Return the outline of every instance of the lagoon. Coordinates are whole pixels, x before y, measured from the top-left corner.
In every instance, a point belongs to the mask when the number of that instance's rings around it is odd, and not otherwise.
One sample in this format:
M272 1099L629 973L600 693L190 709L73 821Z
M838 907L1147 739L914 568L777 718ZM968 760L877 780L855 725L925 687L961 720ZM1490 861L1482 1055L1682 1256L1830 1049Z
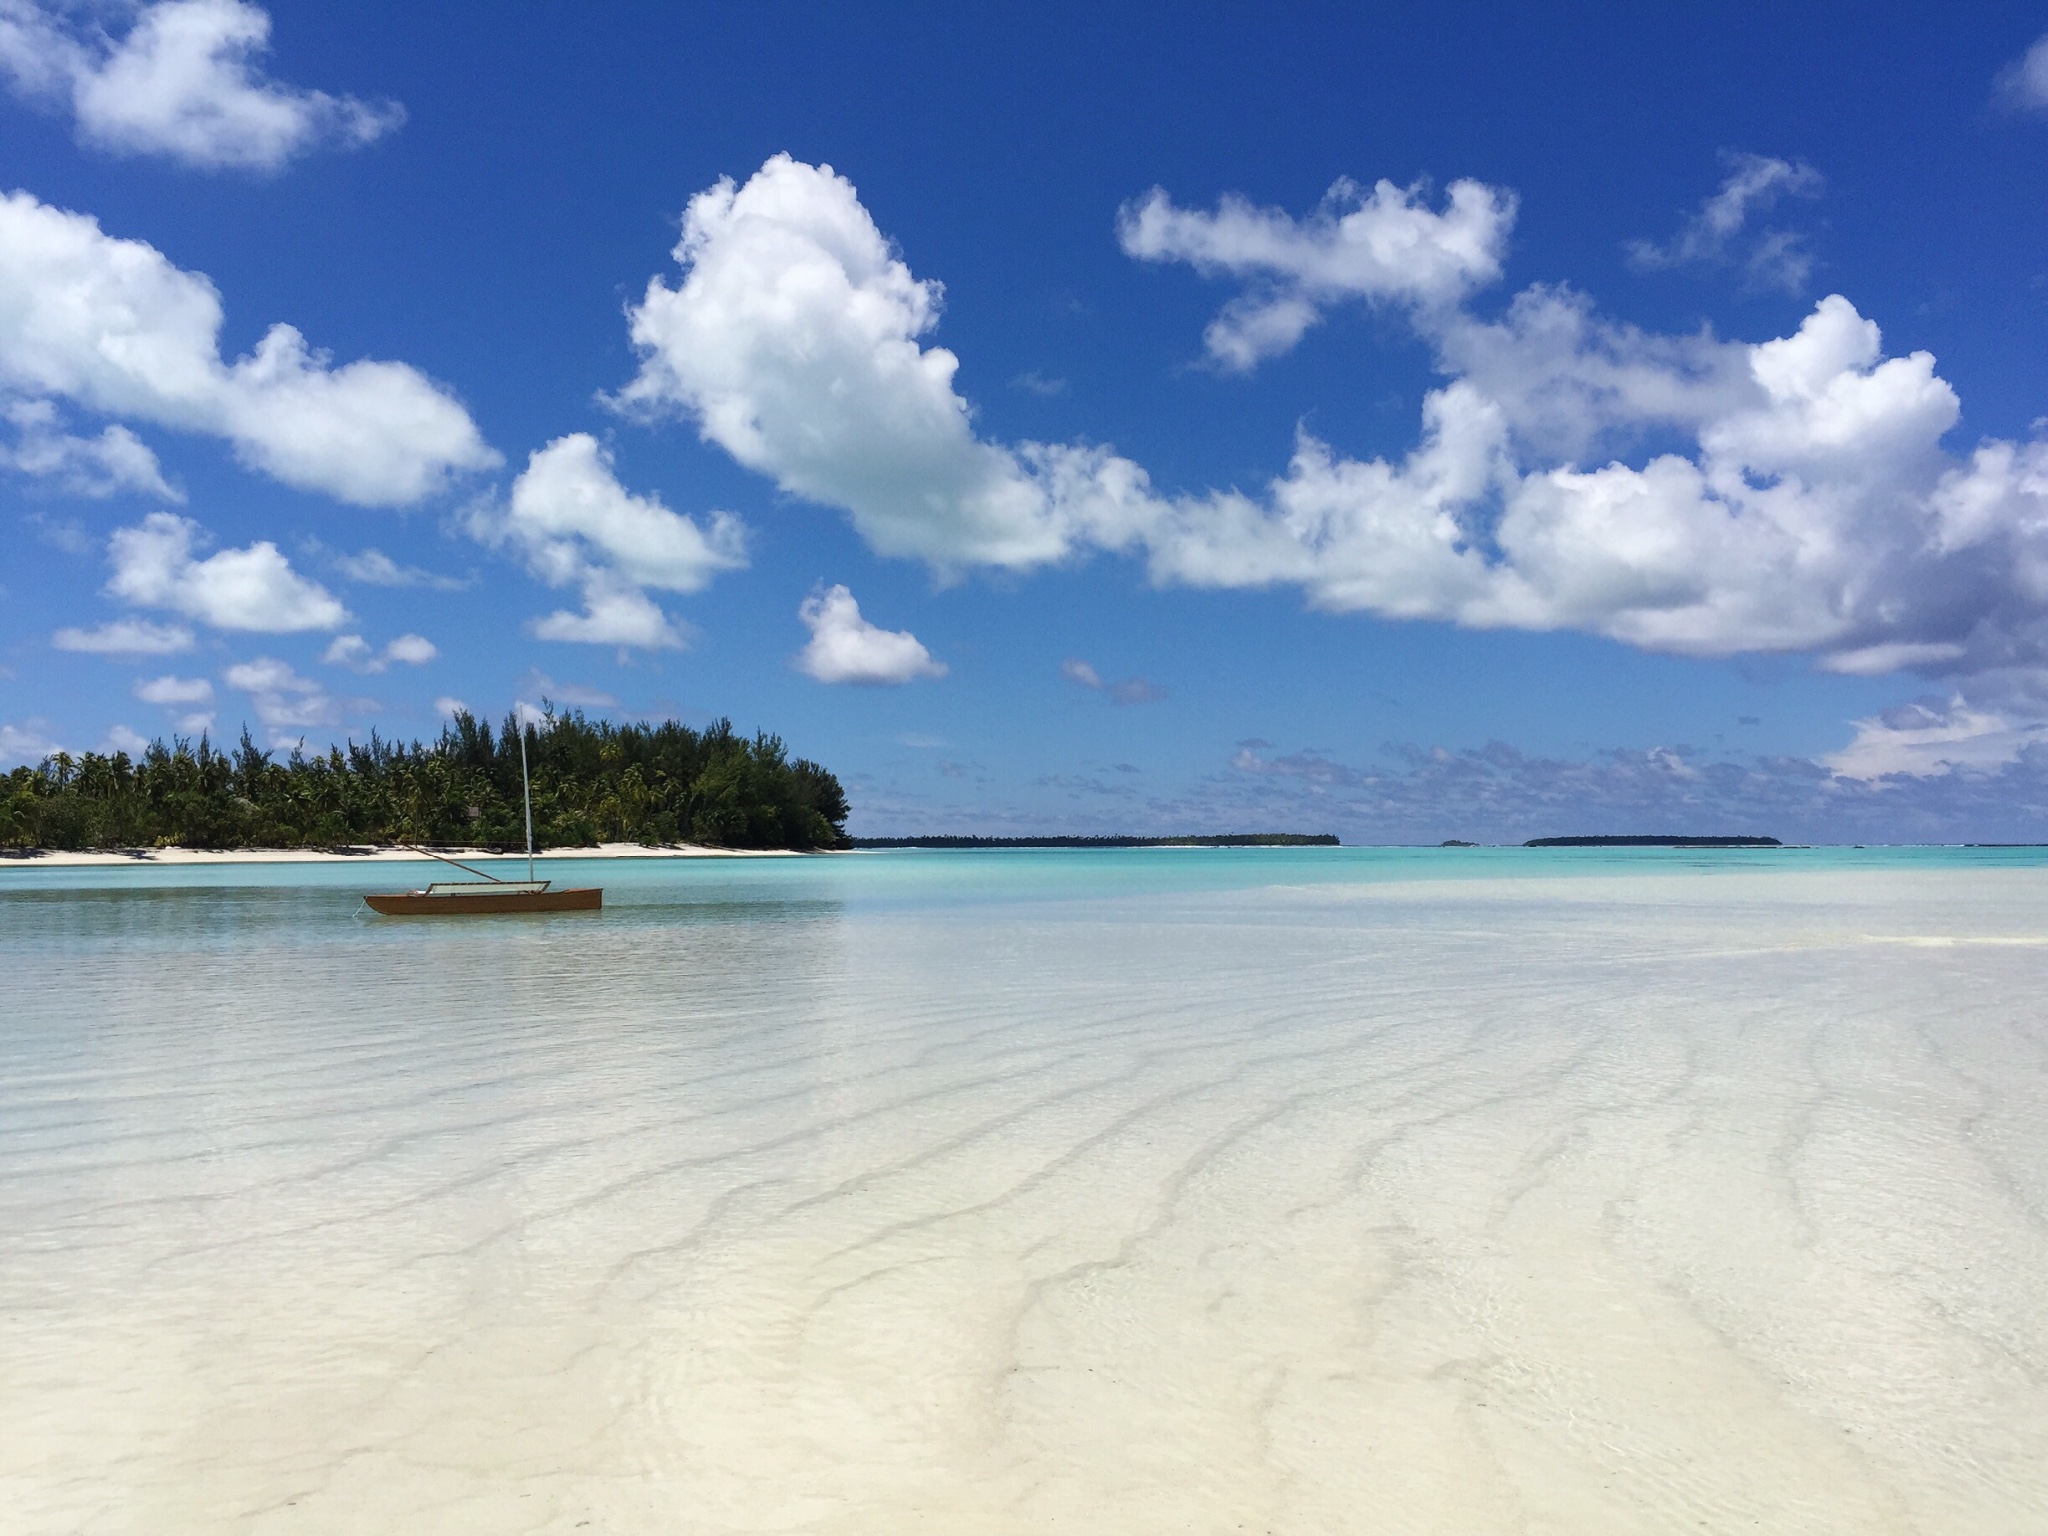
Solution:
M779 860L544 862L543 874L607 888L603 915L401 922L368 916L360 893L414 882L390 865L0 871L0 1531L1181 1532L2039 1532L2048 1515L2048 854L2041 850L1165 850L878 854Z

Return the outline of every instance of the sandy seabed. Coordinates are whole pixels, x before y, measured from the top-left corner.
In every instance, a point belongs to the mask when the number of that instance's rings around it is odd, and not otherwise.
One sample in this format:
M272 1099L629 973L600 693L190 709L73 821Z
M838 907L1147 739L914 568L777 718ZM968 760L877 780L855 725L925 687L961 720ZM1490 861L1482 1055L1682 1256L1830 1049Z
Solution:
M825 861L813 887L732 865L685 869L587 920L406 926L343 917L333 891L45 892L0 903L0 958L10 978L0 1050L0 1531L17 1532L1516 1533L1521 1536L1728 1532L2039 1536L2048 1519L2048 871L2018 870L1411 881L1007 901L999 887L924 901L862 899L873 861Z

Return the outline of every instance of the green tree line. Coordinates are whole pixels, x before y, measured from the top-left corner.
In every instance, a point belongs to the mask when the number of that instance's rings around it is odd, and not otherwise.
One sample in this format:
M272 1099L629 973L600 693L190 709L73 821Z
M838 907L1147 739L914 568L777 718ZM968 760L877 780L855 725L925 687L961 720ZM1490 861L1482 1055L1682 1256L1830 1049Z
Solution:
M245 728L236 749L218 751L206 737L155 742L140 754L60 753L0 779L0 847L81 850L175 845L211 849L415 843L510 848L524 844L519 731L510 715L499 731L465 712L454 717L432 743L386 741L377 735L311 755L300 746L285 757L256 747ZM812 849L843 846L847 803L838 778L815 762L791 758L779 736L737 734L725 719L700 732L678 722L624 725L551 711L526 729L536 847L586 845L604 841L701 843L734 848Z

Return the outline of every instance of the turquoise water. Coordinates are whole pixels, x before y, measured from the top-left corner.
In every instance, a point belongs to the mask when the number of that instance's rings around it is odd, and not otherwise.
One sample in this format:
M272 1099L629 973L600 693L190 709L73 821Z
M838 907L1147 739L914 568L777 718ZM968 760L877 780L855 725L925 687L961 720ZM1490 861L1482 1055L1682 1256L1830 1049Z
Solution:
M0 1530L146 1532L1070 1532L1502 1530L2038 1533L2048 1520L2048 1064L2048 850L1305 850L887 853L810 859L541 861L547 877L606 888L602 915L402 921L371 916L359 895L421 883L434 864L0 870Z
M2048 847L1901 846L1868 848L1826 847L1759 850L1436 848L1398 848L887 851L795 858L686 859L583 859L539 857L535 873L563 885L601 885L612 902L634 905L694 900L825 900L871 905L1051 899L1242 889L1274 885L1612 875L1667 876L1775 871L1821 873L1860 870L2022 869L2048 867ZM66 868L0 860L0 900L13 891L256 888L355 893L402 888L441 877L466 878L432 860L354 864L330 862ZM515 866L523 878L524 859L472 861L502 875Z

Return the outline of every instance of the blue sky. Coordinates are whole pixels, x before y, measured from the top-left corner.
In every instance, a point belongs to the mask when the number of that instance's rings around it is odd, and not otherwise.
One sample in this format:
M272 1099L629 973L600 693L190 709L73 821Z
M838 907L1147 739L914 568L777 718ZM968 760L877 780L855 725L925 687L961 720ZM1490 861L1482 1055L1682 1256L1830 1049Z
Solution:
M1250 8L414 7L0 3L0 751L11 762L203 728L275 742L432 733L451 700L497 716L518 700L772 728L848 781L857 832L1329 829L1359 841L1682 829L1845 839L2048 838L2048 389L2048 19L2035 8L1662 8Z

